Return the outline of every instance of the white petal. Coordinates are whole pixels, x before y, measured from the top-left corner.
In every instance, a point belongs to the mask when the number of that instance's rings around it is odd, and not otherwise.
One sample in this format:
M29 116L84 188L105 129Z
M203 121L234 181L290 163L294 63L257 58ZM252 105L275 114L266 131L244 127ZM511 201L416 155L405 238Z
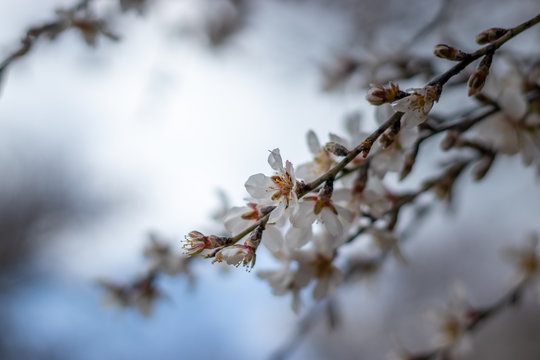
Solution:
M519 120L523 118L527 112L528 104L521 92L517 89L510 88L503 91L497 101L499 105L505 114L515 120Z
M325 297L328 293L330 283L330 279L329 276L324 276L320 278L319 279L313 291L313 297L315 300L319 300Z
M518 133L520 138L521 152L522 158L524 165L528 166L532 164L535 159L537 158L539 153L532 138L529 134L524 131Z
M406 98L400 100L393 105L385 104L377 107L375 114L376 120L379 125L383 124L386 121L393 115L395 111L407 112L408 110L409 103ZM396 108L403 108L406 110L399 110Z
M403 128L412 128L417 126L424 122L426 119L428 117L421 112L413 111L408 111L402 116L401 123Z
M331 235L336 237L342 234L343 230L343 227L336 214L333 213L330 209L326 208L325 208L321 211L320 215L321 219L325 226L328 231Z
M276 149L272 150L268 158L268 162L272 168L273 169L281 173L285 172L284 171L283 164L279 149L277 147Z
M312 236L312 232L311 227L303 228L297 228L293 226L288 229L285 239L287 246L291 249L298 249L307 243L308 243Z
M235 216L237 217L232 217L226 220L224 223L226 230L233 234L233 235L238 233L242 231L248 226L249 226L249 222L244 219L241 218L241 216Z
M350 144L348 141L341 137L332 133L330 133L329 136L330 141L337 143L344 146L349 150Z
M286 163L286 171L291 177L293 182L296 182L296 180L294 168L291 162L287 160Z
M269 189L273 184L272 179L261 173L259 173L249 177L245 184L246 189L251 196L256 199L263 199L269 197L269 192L268 194Z
M314 202L310 201L300 201L295 213L291 218L291 222L294 227L303 228L310 227L316 219L316 215L314 213Z
M348 222L352 222L353 218L353 213L347 209L339 205L334 204L339 216L343 218L344 220Z
M269 218L269 222L280 222L285 213L285 207L286 205L284 201L281 201L277 206L270 214Z
M283 237L280 230L276 226L272 225L268 225L264 231L262 237L262 242L272 253L276 253L280 251L283 245Z
M360 131L360 125L361 119L362 117L360 113L356 113L346 118L346 130L352 135L358 134Z
M296 170L296 174L294 175L301 179L302 179L306 182L310 182L316 179L319 175L315 173L315 168L314 163L310 162L298 166Z
M410 103L411 99L410 99L412 95L409 96L401 99L392 104L392 109L395 111L406 113L410 111ZM377 117L377 121L381 124L389 118L387 117L383 120L381 117L382 123Z
M404 148L408 148L414 144L418 137L418 127L406 128L405 127L400 130L399 135L399 141L402 147Z
M308 146L312 154L317 155L319 151L321 148L320 143L314 131L310 130L309 130L307 134L307 140Z
M333 192L332 197L332 201L337 202L347 202L351 200L352 198L352 193L351 189L341 188L339 189L335 189Z

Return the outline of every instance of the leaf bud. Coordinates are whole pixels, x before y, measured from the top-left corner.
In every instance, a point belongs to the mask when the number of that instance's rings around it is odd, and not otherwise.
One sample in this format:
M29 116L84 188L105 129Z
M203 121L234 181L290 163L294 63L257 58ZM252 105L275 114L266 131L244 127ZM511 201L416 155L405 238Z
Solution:
M443 44L439 44L434 47L433 54L437 57L453 61L460 61L464 59L468 54L465 53L456 48Z
M508 32L508 30L503 28L492 28L485 30L476 36L476 42L481 45L490 43L497 40Z
M478 66L476 70L470 77L468 83L468 96L472 96L475 95L481 91L484 85L490 69L493 54L492 53L485 56L482 60Z

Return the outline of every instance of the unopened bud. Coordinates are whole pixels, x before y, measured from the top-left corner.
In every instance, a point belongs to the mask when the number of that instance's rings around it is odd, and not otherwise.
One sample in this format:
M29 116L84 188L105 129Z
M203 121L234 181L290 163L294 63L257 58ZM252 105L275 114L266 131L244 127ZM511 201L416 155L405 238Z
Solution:
M476 42L481 45L490 43L497 40L501 37L506 34L508 30L503 28L491 28L486 30L485 30L476 36Z
M482 179L483 179L490 169L492 165L495 158L494 156L484 156L478 161L473 169L473 175L475 180L478 181Z
M449 131L446 136L443 140L440 145L442 149L446 151L450 149L455 145L459 135L457 132L453 131Z
M400 174L400 180L404 179L408 176L412 169L414 165L416 159L417 151L410 151L405 155L403 168Z
M262 216L266 216L268 214L276 208L276 206L265 206L267 207L263 207L260 211Z
M325 149L329 152L337 156L346 156L349 154L349 150L344 146L338 143L334 142L330 142L325 145Z
M391 103L409 94L407 94L399 89L399 86L390 82L387 87L380 85L371 85L371 87L368 91L366 95L366 100L372 104L377 106L381 105L385 103Z
M325 185L319 190L318 197L321 202L328 201L331 199L333 192L333 177L330 178L330 179L326 181Z
M441 58L454 61L460 61L464 59L467 55L467 54L453 47L443 44L437 44L433 50L433 54L438 57Z
M353 191L354 193L359 194L363 192L367 184L368 178L368 166L366 165L367 166L362 166L359 170L358 177L355 179Z
M476 70L470 77L468 83L468 96L472 96L480 92L484 85L490 69L493 54L487 54L482 60L478 66Z
M368 91L366 95L366 100L371 104L377 106L381 105L385 103L386 103L385 89L381 86L377 86L375 87L371 87Z
M264 224L260 224L252 233L251 236L247 241L246 239L245 245L250 247L254 250L256 250L260 243L262 238L263 233L265 229L265 228Z

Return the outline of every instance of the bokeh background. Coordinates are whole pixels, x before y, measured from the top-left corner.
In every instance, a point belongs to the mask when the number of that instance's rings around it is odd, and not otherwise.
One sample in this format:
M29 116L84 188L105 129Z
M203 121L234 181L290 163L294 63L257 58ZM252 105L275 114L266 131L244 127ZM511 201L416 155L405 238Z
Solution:
M428 58L435 43L448 40L474 50L474 35L491 26L514 26L540 11L538 1L337 1L219 1L157 0L150 3L144 14L115 12L116 1L97 0L99 11L111 17L112 30L121 36L119 43L101 39L95 48L86 45L79 34L71 30L52 42L44 41L3 75L0 99L0 335L0 359L263 359L271 356L294 336L300 318L290 310L290 299L274 297L268 285L255 277L257 268L272 268L272 261L261 254L254 272L223 268L204 262L194 263L195 285L192 289L184 277L161 279L160 286L168 296L157 304L153 316L146 318L134 311L102 306L103 291L96 283L102 277L126 282L146 269L142 253L150 230L165 236L180 253L180 239L191 230L212 231L217 228L210 215L221 206L217 190L221 189L235 206L243 203L245 181L252 173L268 172L267 151L279 147L284 157L297 164L309 159L304 133L311 128L324 140L329 132L343 133L342 119L350 113L361 112L368 123L374 112L365 102L361 78L329 92L328 71L345 56L376 58L409 43L416 32L436 17L441 6L447 7L437 26L412 45L411 52ZM440 205L403 248L410 264L405 267L391 259L376 276L343 289L336 299L341 321L331 330L323 316L288 355L291 359L382 359L399 343L413 350L427 349L430 332L422 316L426 309L446 302L449 287L456 279L463 283L472 304L489 304L508 288L514 270L501 258L501 248L521 243L529 231L540 230L540 184L533 168L524 168L518 158L502 158L483 183L462 182L452 211ZM537 299L530 293L520 307L506 311L473 335L474 348L464 359L537 359L540 355L540 312ZM74 4L67 0L7 0L0 2L0 59L12 52L27 28L53 18L55 9ZM538 51L540 32L535 28L508 46L523 53ZM224 15L234 26L220 26ZM305 314L313 303L306 299Z

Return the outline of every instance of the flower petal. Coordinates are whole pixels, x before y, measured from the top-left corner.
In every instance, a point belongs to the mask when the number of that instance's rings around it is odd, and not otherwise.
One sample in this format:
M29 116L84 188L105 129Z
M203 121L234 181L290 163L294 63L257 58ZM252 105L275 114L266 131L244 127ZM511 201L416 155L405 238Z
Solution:
M280 154L279 148L275 148L277 149L272 150L268 158L268 162L272 168L273 169L281 173L285 172L284 171L282 158Z
M307 134L307 140L308 146L312 154L317 155L321 148L320 143L314 131L310 130L309 130Z
M298 205L297 210L291 218L291 222L294 227L301 228L311 227L311 226L316 219L316 216L314 212L314 202L310 201L301 201Z
M268 192L269 188L273 185L272 179L261 173L259 173L249 177L245 184L245 188L252 197L256 199L263 199L269 196Z
M272 253L276 253L280 251L283 245L283 237L280 230L276 226L272 225L268 225L264 231L262 237L262 242Z
M343 231L343 227L336 214L334 214L329 208L324 208L320 214L321 219L326 228L331 235L336 237L341 235Z

